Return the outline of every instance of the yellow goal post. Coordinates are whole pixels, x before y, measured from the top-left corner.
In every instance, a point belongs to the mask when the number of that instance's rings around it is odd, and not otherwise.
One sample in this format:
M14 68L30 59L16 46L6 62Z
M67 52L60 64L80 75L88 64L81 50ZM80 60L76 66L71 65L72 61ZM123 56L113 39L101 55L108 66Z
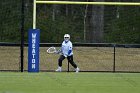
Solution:
M115 5L122 6L120 5L127 6L140 6L140 2L87 2L73 1L42 1L34 0L33 5L33 29L36 29L36 5L39 4L67 4L82 5L88 5L86 4L91 5Z

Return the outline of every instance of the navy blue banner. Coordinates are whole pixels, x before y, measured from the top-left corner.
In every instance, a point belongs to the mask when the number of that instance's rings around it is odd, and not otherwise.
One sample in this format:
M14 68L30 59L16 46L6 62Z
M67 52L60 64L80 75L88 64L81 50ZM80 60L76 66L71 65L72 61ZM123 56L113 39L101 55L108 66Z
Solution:
M39 72L39 49L40 35L40 30L38 29L29 29L28 34L28 72Z

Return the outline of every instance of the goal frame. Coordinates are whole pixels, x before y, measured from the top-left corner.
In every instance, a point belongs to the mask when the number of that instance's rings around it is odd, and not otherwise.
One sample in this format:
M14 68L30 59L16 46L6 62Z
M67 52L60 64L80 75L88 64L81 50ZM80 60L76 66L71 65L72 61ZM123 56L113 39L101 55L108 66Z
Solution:
M86 4L91 5L110 5L123 6L121 5L126 6L140 6L140 3L138 2L87 2L73 1L42 1L34 0L33 3L33 29L36 29L36 8L37 4L68 4L81 5L79 4L84 5L88 5Z

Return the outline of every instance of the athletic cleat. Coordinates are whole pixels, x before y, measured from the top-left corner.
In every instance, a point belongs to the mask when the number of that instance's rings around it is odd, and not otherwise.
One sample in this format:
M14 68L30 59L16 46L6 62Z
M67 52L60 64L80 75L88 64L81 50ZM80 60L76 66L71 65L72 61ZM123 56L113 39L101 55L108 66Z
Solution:
M58 72L61 72L62 71L61 67L57 67L59 68L54 71Z
M77 67L75 70L77 74L80 70L78 67Z

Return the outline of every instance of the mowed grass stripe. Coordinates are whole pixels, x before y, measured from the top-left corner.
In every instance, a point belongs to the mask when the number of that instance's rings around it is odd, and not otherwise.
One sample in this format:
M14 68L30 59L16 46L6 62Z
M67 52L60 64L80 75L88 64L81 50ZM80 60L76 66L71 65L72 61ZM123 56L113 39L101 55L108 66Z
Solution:
M60 73L52 72L31 73L23 72L25 73L13 72L0 72L0 93L140 93L140 74L138 73L90 73L92 72L88 73L83 72L79 73L69 72L71 73L64 72Z

